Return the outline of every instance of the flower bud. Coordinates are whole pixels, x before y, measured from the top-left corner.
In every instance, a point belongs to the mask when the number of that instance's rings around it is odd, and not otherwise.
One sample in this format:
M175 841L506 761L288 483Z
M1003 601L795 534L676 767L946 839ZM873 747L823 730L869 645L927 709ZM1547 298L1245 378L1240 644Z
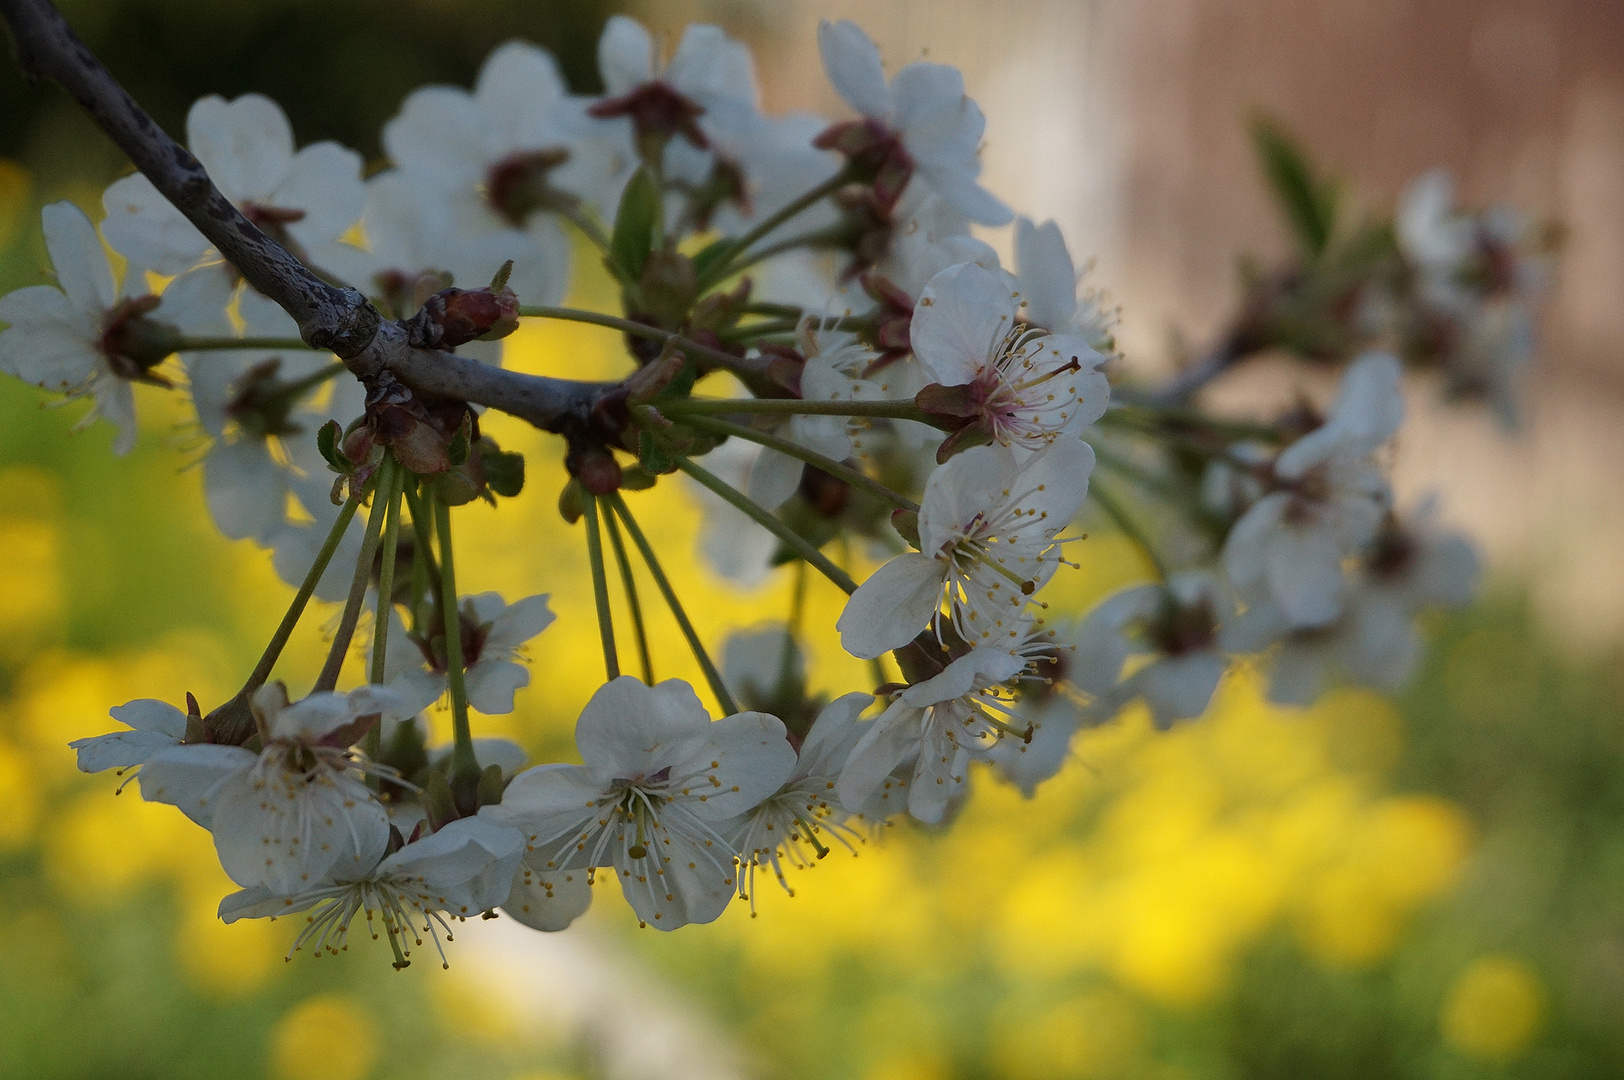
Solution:
M473 340L497 340L514 332L519 326L519 302L517 296L505 283L505 274L498 272L499 285L469 290L449 288L430 296L416 315L407 323L410 340L419 347L449 350Z
M698 282L693 260L687 256L674 251L656 250L649 253L644 262L638 284L639 308L662 326L681 326L698 296Z

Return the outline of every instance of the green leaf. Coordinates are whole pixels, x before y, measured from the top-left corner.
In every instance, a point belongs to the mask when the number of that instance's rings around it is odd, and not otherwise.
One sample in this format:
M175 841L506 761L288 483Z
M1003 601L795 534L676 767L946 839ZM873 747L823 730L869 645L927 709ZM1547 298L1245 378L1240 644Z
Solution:
M1339 194L1333 183L1315 178L1301 145L1278 124L1266 116L1258 115L1252 120L1251 129L1255 148L1264 172L1305 254L1317 257L1325 251L1334 229Z
M483 453L483 464L487 486L497 495L509 498L518 496L523 488L525 480L525 463L522 453L488 450Z
M623 470L621 487L626 490L644 490L654 487L657 482L657 476L639 464L634 464Z
M633 284L638 280L647 256L657 242L656 229L660 214L659 191L647 168L640 168L626 187L617 211L610 248L612 263L611 268L624 283Z

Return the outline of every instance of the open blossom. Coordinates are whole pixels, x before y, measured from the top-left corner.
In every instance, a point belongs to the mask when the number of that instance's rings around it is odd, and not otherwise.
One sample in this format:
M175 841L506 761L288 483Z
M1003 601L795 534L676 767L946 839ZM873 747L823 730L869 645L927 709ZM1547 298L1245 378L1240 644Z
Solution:
M570 872L613 866L627 900L645 924L668 930L692 922L709 922L719 915L735 891L735 852L719 829L781 787L794 770L796 756L778 719L762 713L741 713L712 722L688 684L673 679L651 687L625 675L602 686L581 713L575 734L584 765L543 765L520 774L508 788L500 805L480 809L483 816L519 828L528 836L524 864L549 883Z
M1052 333L1077 336L1102 353L1113 347L1114 314L1104 311L1098 292L1090 291L1078 296L1079 275L1058 226L1052 220L1037 226L1023 215L1016 220L1015 251L1019 289L1027 304L1022 314L1025 320Z
M174 804L211 828L223 869L245 889L261 884L277 895L291 895L330 875L367 868L387 841L389 818L358 773L366 765L348 749L371 718L394 706L391 695L377 687L364 687L349 694L316 693L289 705L280 682L261 687L253 696L253 707L267 739L262 752L208 744L184 744L158 754L141 769L140 782L144 799Z
M1050 333L1019 320L1023 299L1009 274L969 263L947 268L932 278L920 295L910 328L914 353L936 384L921 391L916 400L926 411L962 418L966 428L948 440L950 444L972 432L982 440L1034 450L1092 423L1105 413L1110 385L1098 366L1106 359L1079 336Z
M879 174L877 186L888 189L893 203L911 175L917 174L969 220L993 226L1009 223L1013 212L978 184L980 146L986 123L980 108L965 93L962 74L952 67L916 61L898 71L888 85L878 50L871 39L857 25L845 20L819 24L819 45L826 74L836 92L865 119L832 128L820 141L869 163Z
M851 840L861 838L843 823L850 814L835 796L836 780L862 733L856 718L874 701L872 694L857 692L840 697L822 708L799 748L794 770L778 791L741 816L726 832L729 840L738 852L741 864L738 886L739 897L751 900L753 912L756 870L765 866L792 896L783 867L806 869L825 856L834 842L852 851Z
M1430 607L1457 608L1471 601L1480 569L1477 553L1466 537L1433 527L1425 510L1407 525L1390 516L1366 550L1351 580L1341 614L1326 626L1294 627L1277 604L1266 600L1246 610L1225 632L1225 647L1237 652L1267 652L1264 661L1270 673L1269 699L1281 704L1309 705L1335 677L1385 692L1399 689L1410 679L1421 653L1421 640L1414 624L1417 615Z
M260 94L247 94L229 101L214 94L196 101L187 115L187 144L222 193L255 225L308 262L321 267L331 248L360 217L364 198L360 154L332 142L317 142L295 152L292 128L279 105ZM135 174L113 182L102 197L107 216L102 229L110 245L137 268L175 276L203 263L212 264L208 290L216 309L223 312L239 280L236 271L221 261L209 242L143 175Z
M279 917L314 909L289 951L289 955L307 946L336 954L346 947L350 926L358 913L363 916L372 937L377 938L376 916L395 953L397 969L408 965L412 945L423 945L423 935L429 935L444 961L439 934L451 935L450 921L493 910L507 901L525 843L519 831L477 817L456 820L385 855L389 834L368 836L373 845L361 858L365 871L342 866L331 877L282 895L260 884L225 897L219 907L219 917L228 924L243 918Z
M981 646L952 661L938 674L899 693L878 718L866 725L840 773L835 789L843 807L862 807L895 769L912 765L907 809L916 818L927 823L940 822L952 800L962 792L971 754L984 754L1003 734L995 715L1009 715L1010 707L994 691L1027 669L1027 659L1005 646Z
M316 446L316 431L329 418L346 425L362 414L365 389L352 377L327 378L336 361L330 354L308 350L222 349L188 353L189 388L200 425L214 439L202 460L204 491L211 518L227 538L266 541L287 521L288 494L297 492L301 502L329 501L330 476ZM243 295L239 307L245 337L276 336L287 316L251 290Z
M598 62L607 95L593 104L588 111L608 124L627 121L644 154L660 150L663 175L674 189L667 199L669 214L678 215L689 209L697 226L735 236L836 172L839 160L811 145L823 122L812 116L767 117L761 113L753 60L747 47L716 26L697 24L686 27L668 63L660 66L657 47L645 26L619 14L608 19L598 44ZM786 229L804 230L833 222L832 211L820 206L762 238L769 242Z
M1507 207L1495 207L1474 216L1454 207L1453 183L1447 171L1436 168L1413 181L1402 194L1395 223L1399 249L1413 271L1417 308L1411 350L1443 369L1446 390L1452 395L1487 399L1508 427L1518 422L1520 379L1536 347L1536 308L1548 276L1547 261L1528 219Z
M1224 598L1219 582L1203 572L1174 574L1166 584L1135 585L1103 600L1089 615L1074 635L1075 649L1064 662L1073 682L1096 700L1095 712L1108 716L1132 700L1143 697L1157 727L1165 729L1177 721L1197 717L1205 711L1228 663L1219 643L1232 604ZM1148 658L1123 678L1124 666L1134 657Z
M520 660L520 649L549 626L555 618L545 594L526 597L507 605L496 592L463 597L459 609L466 690L470 707L488 715L503 714L513 711L515 691L529 684L530 672ZM389 612L392 623L387 645L386 666L389 687L401 697L405 716L415 713L437 701L447 688L445 641L437 619L429 637L409 635L395 610Z
M509 285L525 303L558 304L568 286L570 243L557 215L584 202L610 206L619 193L608 186L628 162L607 140L586 133L579 103L571 99L550 53L523 42L511 40L490 53L472 91L446 86L428 86L413 92L383 130L384 145L402 180L420 190L420 211L430 216L440 250L434 268L451 272L461 288L486 284L505 259L515 261Z
M113 450L121 456L133 448L137 433L133 381L169 384L149 371L170 351L160 340L167 329L144 317L161 303L155 295L120 299L106 253L94 227L83 212L66 201L48 205L41 212L46 245L60 288L42 285L19 289L0 298L0 320L10 325L0 333L0 370L42 388L91 397L95 403L79 428L102 416L119 428ZM126 284L137 284L140 275L131 275Z
M975 447L958 455L932 473L926 485L918 520L920 551L903 553L879 568L851 596L837 624L845 650L868 660L905 645L937 618L944 602L950 607L953 627L970 644L993 644L1017 636L1029 594L1050 579L1061 558L1059 535L1080 510L1094 462L1093 451L1078 439L1060 439L1020 464L1009 447Z
M1343 587L1342 562L1372 539L1392 500L1390 491L1372 456L1392 437L1403 417L1399 362L1389 355L1369 352L1350 364L1327 422L1283 450L1272 464L1272 491L1257 502L1235 523L1224 544L1223 565L1230 582L1245 596L1257 591L1274 602L1292 625L1308 627L1328 624L1340 612Z

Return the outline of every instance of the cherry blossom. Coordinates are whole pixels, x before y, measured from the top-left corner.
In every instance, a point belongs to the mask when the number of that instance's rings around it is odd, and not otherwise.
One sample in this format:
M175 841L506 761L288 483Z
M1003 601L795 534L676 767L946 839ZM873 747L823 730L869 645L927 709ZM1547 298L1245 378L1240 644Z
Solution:
M715 920L734 893L736 853L721 831L725 823L779 789L794 771L796 756L778 719L762 713L741 713L713 722L686 683L674 679L650 687L626 675L602 686L582 712L575 734L584 765L542 765L520 774L508 788L500 805L481 809L482 815L525 831L528 841L525 865L549 883L572 871L613 866L628 902L645 924L668 930L689 923Z
M1020 464L1011 450L1002 446L976 447L956 456L929 476L918 518L920 551L900 554L873 573L850 598L837 624L844 649L861 658L873 658L905 645L937 618L944 601L950 608L953 627L966 643L989 644L1018 635L1028 596L1051 577L1061 558L1059 534L1073 520L1083 501L1094 462L1092 450L1078 439L1059 439Z

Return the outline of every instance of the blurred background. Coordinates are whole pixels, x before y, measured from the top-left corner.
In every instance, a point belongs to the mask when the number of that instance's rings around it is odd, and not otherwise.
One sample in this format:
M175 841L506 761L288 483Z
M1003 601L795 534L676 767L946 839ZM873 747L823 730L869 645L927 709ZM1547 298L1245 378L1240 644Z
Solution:
M75 772L66 740L110 729L107 707L137 697L223 699L288 600L263 551L223 540L209 525L195 469L203 438L162 393L143 393L141 446L115 461L105 427L67 437L77 414L14 382L0 390L0 1077L528 1078L785 1077L923 1080L1074 1077L1239 1080L1624 1077L1624 334L1624 7L1599 1L1319 0L900 2L761 0L625 5L577 0L76 0L63 10L131 91L174 133L196 96L264 91L288 109L300 143L335 137L376 158L378 131L410 89L427 82L470 83L486 51L516 35L550 47L577 91L596 90L595 41L605 17L621 9L675 35L688 20L716 21L754 46L769 107L839 111L816 62L817 18L856 17L895 66L923 55L960 66L989 117L987 185L1036 219L1055 218L1122 311L1120 339L1130 363L1151 374L1200 349L1236 301L1235 259L1288 250L1249 151L1244 119L1258 107L1281 119L1374 212L1426 167L1450 166L1469 205L1505 200L1569 228L1523 429L1513 434L1417 385L1397 458L1401 502L1429 490L1488 550L1489 583L1477 607L1432 623L1430 661L1399 700L1339 691L1305 713L1269 709L1243 671L1200 722L1160 735L1137 713L1079 740L1068 768L1030 801L985 776L952 832L895 827L855 858L838 855L718 922L668 935L642 930L613 896L564 935L535 935L501 920L460 929L449 971L424 961L397 975L370 941L343 957L286 962L287 924L218 924L213 908L227 889L207 836L173 812ZM581 544L553 511L556 445L497 417L490 433L531 459L531 488L499 514L474 505L468 591L551 592L561 620L532 646L533 679L515 714L481 726L561 758L596 658ZM40 204L69 197L99 217L99 189L127 166L54 87L31 88L0 63L0 290L41 281ZM741 594L679 557L674 572L706 639L786 610L784 581ZM506 363L527 370L623 372L612 335L553 325L510 338ZM1056 606L1080 610L1138 573L1132 552L1094 540ZM1234 373L1214 393L1240 402L1288 397L1306 376L1264 361ZM668 548L691 552L700 510L677 484L638 496L661 518ZM861 682L831 639L812 642L816 684L839 691ZM323 612L294 639L287 671L313 673L323 650ZM574 302L604 304L610 288L583 256ZM815 593L809 625L832 625L839 597ZM666 647L661 671L685 674L681 652Z

